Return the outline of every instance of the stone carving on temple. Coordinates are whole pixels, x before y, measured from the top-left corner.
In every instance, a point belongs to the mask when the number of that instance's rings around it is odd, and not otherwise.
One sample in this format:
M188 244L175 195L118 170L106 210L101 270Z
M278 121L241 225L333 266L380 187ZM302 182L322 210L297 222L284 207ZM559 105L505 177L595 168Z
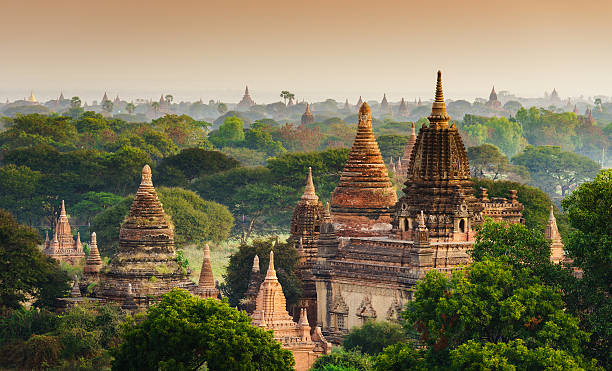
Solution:
M52 240L49 239L48 232L46 235L43 252L47 255L61 262L62 261L74 264L85 259L85 254L80 239L80 233L77 233L76 241L72 235L71 229L66 212L64 201L62 199L62 205L60 215L57 221Z

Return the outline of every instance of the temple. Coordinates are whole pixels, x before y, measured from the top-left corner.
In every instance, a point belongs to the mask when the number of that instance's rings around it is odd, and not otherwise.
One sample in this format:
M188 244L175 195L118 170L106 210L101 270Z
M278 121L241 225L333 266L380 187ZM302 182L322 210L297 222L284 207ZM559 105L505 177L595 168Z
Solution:
M335 222L342 226L341 230L345 231L351 235L375 236L387 232L391 229L391 219L392 209L398 199L388 176L387 168L383 161L380 151L372 130L372 120L370 108L367 103L363 103L359 111L357 133L338 185L333 192L331 198L331 212Z
M313 275L312 274L313 263L317 254L317 248L316 243L319 237L322 218L323 216L323 207L316 194L312 176L312 170L309 168L304 192L299 201L294 211L291 221L291 227L289 240L296 248L300 257L298 265L298 270L302 285L303 294L293 312L294 320L298 320L300 315L299 309L306 308L308 312L309 316L308 320L312 327L316 327L316 289Z
M412 151L416 142L416 136L414 123L411 123L411 134L409 138L408 142L405 147L402 156L398 159L398 163L393 172L398 176L402 178L406 178L408 169L409 168Z
M457 128L450 122L443 96L441 73L438 73L436 92L428 125L423 125L410 148L406 148L404 157L409 157L409 162L397 161L397 168L406 168L406 180L402 198L397 201L389 180L371 129L371 118L368 105L364 103L360 110L357 136L338 185L332 195L331 210L326 209L323 214L316 243L317 255L311 263L316 289L317 321L327 339L339 343L348 330L369 320L396 321L403 306L412 299L416 284L430 269L448 273L470 263L468 252L474 242L474 226L480 224L487 214L498 220L520 223L522 207L516 198L516 192L512 192L510 199L479 200L474 196L466 151Z
M205 244L204 248L203 259L197 290L195 290L195 294L204 298L218 298L219 291L216 287L213 275L210 256L210 249L208 244Z
M306 109L302 116L301 117L301 125L308 125L314 123L314 117L312 113L311 114L310 105L308 104L306 104Z
M392 112L391 107L387 100L386 95L387 94L384 94L380 106L380 112L383 114L391 114Z
M407 117L409 114L409 110L405 101L404 98L402 98L398 109L398 115L402 117Z
M495 90L494 85L493 87L490 94L488 102L485 104L489 107L495 109L501 109L501 103L498 99L497 94Z
M61 212L56 224L52 239L49 239L48 232L46 235L43 252L47 255L61 262L62 261L74 264L85 259L85 254L80 239L80 233L77 234L76 240L73 238L65 207L64 201L62 200Z
M355 106L358 109L360 109L363 103L362 97L360 96L358 101L357 102Z
M96 296L109 301L124 302L126 293L130 284L135 304L142 308L148 306L150 301L156 301L158 297L174 288L183 288L195 293L197 289L196 285L190 281L187 270L179 265L176 258L174 243L174 231L169 218L164 211L153 186L150 167L146 164L142 171L142 180L134 198L130 209L120 229L119 236L118 251L111 261L108 268L101 276L99 286L96 292Z
M321 330L317 327L312 331L307 319L306 309L300 309L300 320L296 323L286 310L286 300L280 283L277 278L274 263L274 253L270 252L269 266L264 280L260 287L256 300L256 309L252 314L253 324L266 330L273 330L274 338L281 343L283 348L292 351L295 361L295 370L300 371L309 370L318 356L331 353L331 345L322 335Z
M237 105L238 110L247 110L251 107L255 105L255 103L251 97L249 91L248 86L246 86L244 95L243 96L241 100Z

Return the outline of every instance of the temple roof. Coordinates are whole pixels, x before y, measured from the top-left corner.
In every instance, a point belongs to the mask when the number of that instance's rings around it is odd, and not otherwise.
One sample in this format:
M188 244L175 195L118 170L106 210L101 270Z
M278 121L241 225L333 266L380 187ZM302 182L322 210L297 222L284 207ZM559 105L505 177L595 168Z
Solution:
M308 169L308 176L307 176L305 189L303 195L301 196L301 200L309 201L313 201L317 204L319 199L315 192L315 188L313 182L311 166Z
M360 108L358 118L358 126L357 133L339 182L332 195L331 207L334 213L341 212L357 213L366 209L373 209L379 212L387 209L395 204L396 200L395 192L388 177L387 169L382 157L372 129L372 118L370 108L367 103L363 103Z

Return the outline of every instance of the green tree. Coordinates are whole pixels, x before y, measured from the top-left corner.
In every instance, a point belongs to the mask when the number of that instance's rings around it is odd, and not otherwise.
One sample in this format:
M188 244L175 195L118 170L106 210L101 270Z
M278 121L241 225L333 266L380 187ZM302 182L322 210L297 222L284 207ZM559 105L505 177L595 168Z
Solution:
M217 112L222 115L226 113L228 110L227 105L224 103L219 103L217 106Z
M237 251L230 256L229 263L224 278L225 283L221 286L224 293L228 298L231 306L238 306L246 293L253 261L255 255L259 255L261 272L265 277L265 271L268 267L270 251L274 251L274 259L277 275L287 301L288 306L295 304L301 294L301 283L295 272L299 257L297 251L293 245L286 242L277 242L277 238L271 237L266 239L260 238L254 239L250 244L242 243L239 247Z
M81 200L71 208L71 213L75 216L79 217L89 223L94 216L106 209L115 205L121 201L123 197L107 192L88 192L83 195Z
M137 323L130 322L125 326L122 344L113 351L112 370L135 369L158 369L191 370L198 369L204 365L213 370L235 370L250 369L273 370L292 370L294 365L293 357L290 351L282 349L279 342L274 340L271 333L252 325L250 317L244 313L229 307L228 303L216 300L198 298L183 290L174 290L162 296L161 302L147 310L147 315Z
M356 351L347 351L342 349L338 350L334 349L330 354L319 357L312 366L311 371L369 371L371 368L370 358Z
M60 270L59 265L55 260L43 254L37 247L41 242L39 235L33 230L17 223L10 213L0 209L0 283L0 311L12 308L17 308L30 297L34 299L34 305L38 307L51 307L56 297L62 297L66 294L70 287L68 283L70 279L64 271Z
M244 130L244 123L240 118L233 116L229 117L226 117L224 123L219 127L217 131L210 132L209 139L217 148L219 148L230 145L234 145L243 141L245 137Z
M105 112L110 113L112 112L113 108L113 102L109 100L107 100L102 103L102 108Z
M404 332L399 324L379 321L368 321L360 327L353 328L343 339L342 346L347 350L356 350L369 355L375 355L380 353L388 346L405 341L406 337Z
M174 98L173 96L174 95L168 94L164 97L166 102L169 106L171 104Z
M158 113L160 108L160 106L159 102L155 101L151 103L151 106L156 113Z
M197 178L203 176L208 175L238 167L241 163L217 151L209 151L198 148L188 148L175 155L169 156L163 159L159 164L156 169L158 176L158 183L171 186L175 185L186 186L191 183Z
M523 166L512 166L506 156L500 152L498 148L491 144L484 144L474 147L468 147L467 152L471 174L476 177L483 178L489 178L493 180L497 180L503 178L510 178L522 180L530 178L527 171Z
M573 229L564 241L566 250L574 265L580 268L583 274L574 297L575 301L570 303L569 308L580 317L583 328L592 333L590 343L588 347L588 354L597 358L602 366L608 369L612 366L612 356L611 349L612 329L609 324L612 316L612 199L612 170L608 169L602 171L594 180L583 184L562 201L563 208L567 210L568 220Z
M40 172L32 170L26 166L16 166L13 164L9 164L0 168L0 205L9 211L19 220L23 222L27 222L29 226L33 226L33 221L39 216L43 214L43 206L44 198L40 192L42 177Z
M382 156L386 159L392 157L396 159L403 155L406 146L408 142L409 137L402 135L382 135L377 138L377 140Z
M372 370L377 371L415 370L423 370L434 369L434 367L428 368L423 358L422 352L418 351L412 343L404 343L400 342L387 347L379 354L371 358L372 366Z
M528 268L516 269L499 260L476 261L467 269L454 272L450 278L444 274L436 271L430 271L418 284L413 301L408 304L403 316L407 330L416 330L423 344L428 348L430 361L442 367L449 367L449 351L471 340L480 342L505 343L522 338L529 349L547 346L564 351L573 356L580 357L582 353L582 346L588 339L588 334L578 328L578 320L565 311L561 293L556 289L542 285Z
M518 339L507 343L481 343L473 340L461 345L450 352L451 365L452 369L461 370L573 370L598 370L593 361L585 362L582 357L573 355L565 351L555 349L549 346L543 346L535 348L528 348L523 340Z
M131 115L133 114L136 109L136 106L131 102L127 104L125 108L127 112Z
M561 196L565 196L573 189L583 182L593 179L599 170L601 166L594 161L584 156L579 155L573 152L563 152L560 147L552 146L544 146L536 147L528 146L524 152L512 158L513 164L524 166L529 172L532 184L544 190L550 195L556 195L558 187L561 192Z
M287 100L295 96L291 93L289 91L283 90L282 92L281 90L280 96L284 101L285 105L287 104Z

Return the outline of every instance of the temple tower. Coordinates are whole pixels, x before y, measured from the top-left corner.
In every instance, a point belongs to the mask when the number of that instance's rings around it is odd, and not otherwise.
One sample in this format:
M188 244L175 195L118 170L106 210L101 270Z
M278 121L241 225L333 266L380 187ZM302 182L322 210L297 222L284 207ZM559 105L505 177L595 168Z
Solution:
M86 275L93 275L97 276L101 269L103 265L97 245L97 239L96 234L94 231L91 236L90 245L90 251L86 261L86 264L83 269L83 273Z
M362 97L360 96L358 101L357 102L355 106L358 110L360 109L363 103Z
M80 239L80 234L77 235L77 239L75 241L73 238L71 229L66 212L64 200L62 200L62 205L59 217L55 226L55 230L52 241L46 238L43 251L47 255L59 261L64 261L73 264L85 258L85 254L82 247Z
M557 227L556 219L553 212L553 205L551 205L549 217L545 231L545 237L551 241L551 253L550 260L554 263L559 263L563 262L564 258L563 243Z
M204 298L218 298L219 291L216 287L212 270L210 254L210 248L208 244L205 244L203 254L203 258L199 280L198 287L195 292L198 295Z
M250 315L255 311L256 301L260 286L263 280L260 271L260 267L259 258L256 254L253 260L253 264L249 279L249 282L245 296L245 298L240 304L240 309L244 310Z
M28 102L33 103L38 103L37 99L36 98L33 93L33 92L32 90L27 100Z
M303 194L297 204L291 222L291 230L289 240L296 247L300 257L298 265L298 274L302 282L303 293L298 302L297 306L292 309L294 320L299 320L299 308L307 308L309 315L310 313L309 321L313 327L316 326L316 289L312 269L317 253L317 248L316 244L319 237L323 213L323 207L316 194L312 176L312 171L309 166L306 182L306 186Z
M496 92L494 86L493 86L488 100L487 105L488 106L494 109L500 109L501 107L501 103L498 99L497 93Z
M350 111L351 109L348 99L348 97L345 101L345 103L343 109L347 111Z
M357 133L338 185L333 192L331 199L331 209L332 217L338 228L339 232L346 230L346 234L368 236L383 235L391 229L390 225L392 209L397 200L395 191L389 179L387 170L372 130L372 120L370 108L367 103L363 103L359 111Z
M301 117L301 125L308 125L314 123L314 117L310 110L310 105L308 104L306 104L306 109L302 116Z
M142 180L134 198L130 210L121 227L119 234L118 252L113 258L106 273L102 275L100 285L96 295L101 298L117 302L123 302L129 284L131 284L135 303L141 307L145 306L151 301L174 288L183 288L193 292L196 288L195 284L189 280L188 273L177 263L174 242L174 230L169 218L165 213L160 202L152 182L150 166L145 165L142 172Z
M467 156L460 134L454 124L449 126L450 118L446 110L443 94L441 72L438 71L435 99L432 106L432 112L428 118L430 125L421 127L412 151L403 196L398 203L393 224L400 239L413 239L417 226L417 218L423 210L426 224L429 231L429 236L432 241L473 241L472 225L481 221L482 205L473 195Z
M251 107L255 105L255 103L251 97L249 91L248 86L246 86L244 95L243 96L240 102L238 103L237 108L240 110L247 110Z
M409 111L406 103L404 99L405 98L402 98L398 109L398 115L402 117L406 117L409 115Z
M389 114L392 113L391 108L387 100L386 95L387 94L384 94L380 105L380 109L381 113L385 114Z

